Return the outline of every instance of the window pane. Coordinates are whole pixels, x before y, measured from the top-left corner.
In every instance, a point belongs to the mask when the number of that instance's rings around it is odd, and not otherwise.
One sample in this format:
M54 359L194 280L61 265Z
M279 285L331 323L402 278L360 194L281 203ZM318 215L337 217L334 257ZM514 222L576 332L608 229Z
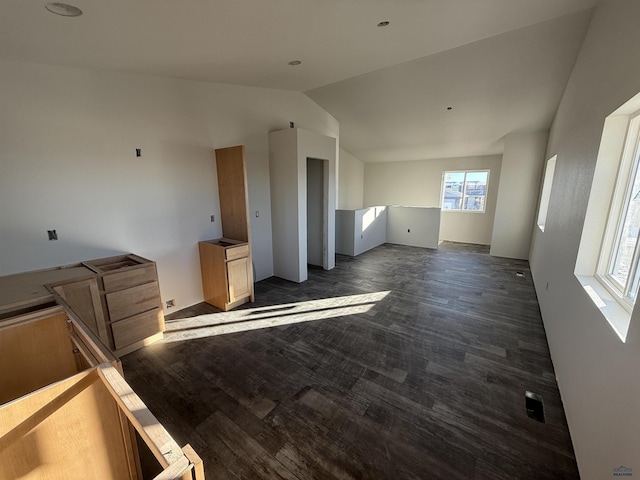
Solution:
M468 172L466 178L466 183L464 203L464 210L484 211L484 207L485 201L488 172Z
M609 273L614 280L624 289L627 285L627 281L631 268L638 236L640 229L640 177L637 167L635 169L632 187L627 198L627 206L618 236L613 258ZM635 299L636 293L634 290L631 298Z
M462 201L465 173L463 172L445 172L444 185L444 195L442 207L444 209L462 209Z

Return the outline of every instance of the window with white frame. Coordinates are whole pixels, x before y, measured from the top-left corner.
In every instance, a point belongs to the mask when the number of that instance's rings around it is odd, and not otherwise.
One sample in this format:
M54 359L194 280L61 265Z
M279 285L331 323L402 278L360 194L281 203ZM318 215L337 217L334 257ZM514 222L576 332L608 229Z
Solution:
M545 228L549 205L554 174L555 173L556 155L547 161L540 201L537 224L540 230L544 232Z
M463 211L484 212L486 207L486 200L489 177L489 170L483 170L479 171L447 171L443 173L442 196L442 209L452 211Z
M640 257L638 237L640 230L640 152L639 148L640 132L640 112L637 112L630 120L623 151L615 189L598 263L597 275L601 282L620 300L622 305L630 311L635 303L637 297L640 280L639 255Z

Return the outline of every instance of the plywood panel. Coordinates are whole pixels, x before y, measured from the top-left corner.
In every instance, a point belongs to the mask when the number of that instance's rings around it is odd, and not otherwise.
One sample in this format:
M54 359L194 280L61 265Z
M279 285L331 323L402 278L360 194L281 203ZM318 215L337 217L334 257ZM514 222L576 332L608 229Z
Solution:
M38 479L65 480L75 478L91 478L109 480L118 480L130 478L130 465L118 415L118 405L94 370L74 377L0 408L0 480L20 478L25 480Z
M22 273L0 277L0 306L19 305L20 303L34 301L47 301L52 299L52 295L43 285L81 277L93 274L91 270L82 266L77 266Z
M228 300L226 270L225 259L225 248L208 242L199 242L199 248L204 300L209 303L223 309Z
M220 204L221 218L223 236L229 238L237 240L248 241L250 237L248 217L248 195L246 187L246 177L245 150L244 145L215 150Z
M61 285L54 286L53 288L65 301L69 306L82 320L84 324L106 344L109 344L109 338L107 333L105 320L98 287L97 281L95 277Z
M77 373L76 360L73 353L73 345L68 335L67 315L62 312L36 320L0 328L0 405L49 384Z
M108 307L110 320L114 322L142 312L150 310L160 306L160 294L157 281L106 294L106 298Z

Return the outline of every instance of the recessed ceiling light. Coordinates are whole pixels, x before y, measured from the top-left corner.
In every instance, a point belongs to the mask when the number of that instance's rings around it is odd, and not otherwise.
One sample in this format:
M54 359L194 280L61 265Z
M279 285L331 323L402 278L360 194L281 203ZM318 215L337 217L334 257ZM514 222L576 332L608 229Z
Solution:
M303 62L299 60L294 60L289 62L288 61L288 65L292 66L296 66L301 64Z
M391 23L388 21L382 21L377 24L378 27L385 27L389 25Z
M82 10L75 6L63 3L46 3L45 8L50 12L59 15L69 17L76 17L82 15Z

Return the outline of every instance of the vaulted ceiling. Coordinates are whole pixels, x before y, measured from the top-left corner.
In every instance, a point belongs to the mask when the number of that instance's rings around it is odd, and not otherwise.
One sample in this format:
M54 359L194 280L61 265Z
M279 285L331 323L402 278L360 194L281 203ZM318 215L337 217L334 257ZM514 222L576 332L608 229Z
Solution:
M109 0L67 0L83 10L83 15L73 19L49 13L40 0L5 0L0 18L0 61L30 62L169 76L194 80L302 91L340 121L340 146L365 162L423 159L501 153L504 134L548 129L588 26L596 0L183 0ZM291 60L301 60L300 66L287 65ZM380 21L389 21L387 27L377 27Z

